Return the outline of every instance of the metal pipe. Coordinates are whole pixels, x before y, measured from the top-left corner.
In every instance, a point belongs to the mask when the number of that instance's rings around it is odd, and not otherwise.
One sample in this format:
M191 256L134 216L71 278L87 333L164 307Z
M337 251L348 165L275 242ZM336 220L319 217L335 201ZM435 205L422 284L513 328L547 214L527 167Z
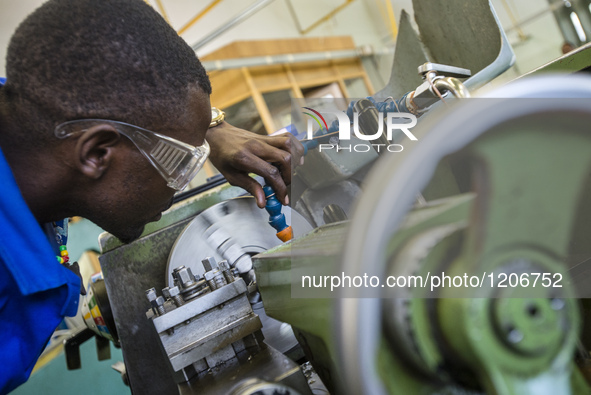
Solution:
M518 24L518 19L511 8L507 1L508 0L501 0L501 2L510 19L513 26L516 30L518 34L520 41L524 41L527 39L527 35L526 35Z
M460 80L456 78L450 77L443 77L445 78L436 79L433 83L435 87L441 92L449 92L453 95L458 98L469 98L470 94L468 90Z
M232 28L263 8L273 2L275 0L260 0L236 16L225 24L221 26L217 29L210 33L202 39L196 43L192 45L192 49L196 51L203 46L219 36L228 30Z
M554 3L551 3L550 7L544 9L530 16L525 18L507 29L506 30L507 33L511 32L520 28L525 25L538 19L548 13L553 12L563 7L565 7L565 3L563 1L559 1Z
M218 71L238 68L282 64L288 64L319 61L352 58L356 58L377 55L384 55L392 53L392 48L384 48L376 50L368 46L364 46L356 49L332 51L314 52L276 55L218 60L206 61L201 62L207 71Z
M287 0L288 8L290 12L298 30L300 34L304 35L311 31L324 22L328 20L347 6L355 0L345 0L345 2L328 13L313 23L308 27L304 29L302 28L294 8L291 2L291 0Z
M192 26L200 19L214 8L218 3L222 1L223 0L213 0L210 4L201 11L194 17L182 27L178 30L177 34L181 35L182 34Z

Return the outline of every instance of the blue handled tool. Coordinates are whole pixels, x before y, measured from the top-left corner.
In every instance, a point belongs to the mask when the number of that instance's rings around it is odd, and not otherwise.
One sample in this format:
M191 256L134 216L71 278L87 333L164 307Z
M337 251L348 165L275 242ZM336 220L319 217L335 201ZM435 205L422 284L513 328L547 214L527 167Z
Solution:
M265 208L269 215L269 223L273 228L277 230L277 236L281 241L286 242L293 238L293 230L291 226L287 225L285 216L282 212L282 203L277 199L276 194L272 187L267 184L263 187L266 199L266 204ZM304 157L308 152L310 150L316 148L320 144L315 140L309 140L307 141L302 141L304 148Z

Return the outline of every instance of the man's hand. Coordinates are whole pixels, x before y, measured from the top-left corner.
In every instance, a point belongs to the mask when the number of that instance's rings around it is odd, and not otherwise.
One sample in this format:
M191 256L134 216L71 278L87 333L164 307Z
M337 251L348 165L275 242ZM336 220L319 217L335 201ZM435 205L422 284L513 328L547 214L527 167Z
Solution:
M264 208L266 201L263 189L248 173L254 173L263 177L274 189L279 200L285 204L289 203L287 195L287 185L291 184L292 162L298 165L303 158L304 150L303 146L290 132L276 136L261 136L232 126L225 121L221 124L208 130L206 138L211 148L210 160L231 185L242 187L254 196L260 208Z

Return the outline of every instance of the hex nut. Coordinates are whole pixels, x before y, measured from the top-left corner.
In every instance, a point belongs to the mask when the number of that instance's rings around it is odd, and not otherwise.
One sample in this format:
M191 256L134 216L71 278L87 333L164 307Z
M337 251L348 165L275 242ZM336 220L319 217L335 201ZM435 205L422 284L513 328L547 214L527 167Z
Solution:
M156 300L157 296L155 288L151 288L151 289L146 290L146 296L148 300L148 301L153 302L151 301Z
M212 269L217 268L217 266L216 259L213 257L207 257L202 260L203 267L204 265L205 272L211 271Z
M183 266L176 269L173 273L173 277L178 280L178 285L180 285L184 288L191 286L195 281L195 279L190 269Z
M227 260L223 260L219 262L219 267L222 271L225 270L229 270L230 268L230 266Z

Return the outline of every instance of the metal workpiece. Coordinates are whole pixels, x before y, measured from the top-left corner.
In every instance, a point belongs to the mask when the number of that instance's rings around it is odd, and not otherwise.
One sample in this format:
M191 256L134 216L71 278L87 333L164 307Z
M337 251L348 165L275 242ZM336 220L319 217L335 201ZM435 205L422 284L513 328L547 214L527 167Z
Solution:
M253 264L252 265L252 260L250 254L245 254L238 258L234 264L235 269L241 274L245 274L252 270Z
M235 237L232 237L230 232L225 229L220 229L216 227L205 230L204 235L208 244L212 246L217 246L217 251L223 259L228 261L232 267L236 267L242 274L250 269L251 265L250 261L250 256L246 250L242 248L240 244L236 242ZM208 261L208 263L204 263L204 271L209 267L213 268L214 266L209 263L212 261ZM207 259L216 260L212 256Z
M236 267L241 273L247 272L251 268L250 257L246 250L242 248L239 244L235 243L233 239L229 237L225 240L220 243L215 243L215 238L211 237L208 240L218 245L217 249L223 258L223 259L228 261L232 267Z

